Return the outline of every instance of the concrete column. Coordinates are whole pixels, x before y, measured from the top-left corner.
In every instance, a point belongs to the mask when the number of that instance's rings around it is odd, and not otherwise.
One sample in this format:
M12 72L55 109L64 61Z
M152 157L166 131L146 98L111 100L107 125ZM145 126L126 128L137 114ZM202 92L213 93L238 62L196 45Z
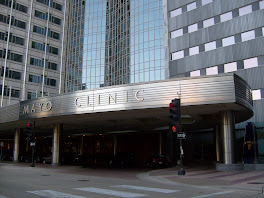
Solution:
M159 137L159 154L162 154L163 150L162 147L163 149L163 139L162 132L160 132Z
M217 162L221 162L222 161L221 154L221 140L219 128L218 124L215 128L215 132L216 144L216 158Z
M223 163L226 164L233 164L234 162L234 130L235 124L234 113L231 111L223 111L225 112L221 112L221 132L223 148Z
M60 163L60 154L59 156L60 150L60 134L62 129L62 125L60 124L56 124L54 125L53 134L53 146L52 161L52 165L59 165Z
M20 135L21 129L19 128L17 128L15 132L14 139L14 144L13 157L13 161L15 162L19 162L19 153L20 139Z
M117 145L118 141L117 143L118 139L117 141L117 135L113 135L114 143L114 152L113 150L114 154L114 157L116 155L117 151Z

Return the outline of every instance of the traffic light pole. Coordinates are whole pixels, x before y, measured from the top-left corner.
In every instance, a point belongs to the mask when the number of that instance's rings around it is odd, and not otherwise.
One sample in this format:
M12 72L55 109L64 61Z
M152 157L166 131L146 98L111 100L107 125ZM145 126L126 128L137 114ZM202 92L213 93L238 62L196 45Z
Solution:
M30 167L35 167L34 158L34 148L35 144L34 146L35 140L35 135L34 137L35 133L34 135L35 127L35 120L33 123L32 137L32 141L29 143L32 145L30 145L32 149L32 164L31 162Z
M180 147L180 170L178 170L178 175L185 175L185 171L183 166L183 162L182 158L183 154L182 143L182 139L179 139Z

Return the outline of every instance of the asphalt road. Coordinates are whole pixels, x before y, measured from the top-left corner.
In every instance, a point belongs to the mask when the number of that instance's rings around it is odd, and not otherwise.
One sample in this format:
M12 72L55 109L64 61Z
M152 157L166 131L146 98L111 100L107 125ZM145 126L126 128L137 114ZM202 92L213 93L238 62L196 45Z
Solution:
M57 198L89 198L128 197L141 197L162 198L166 197L189 198L204 198L208 197L217 198L243 198L247 197L258 198L264 198L264 194L260 193L261 192L246 189L214 187L207 186L203 187L199 186L186 185L160 180L159 177L149 177L147 170L115 169L92 169L76 167L54 167L50 166L42 167L29 167L29 165L19 166L12 164L0 164L0 198L38 198L42 197Z

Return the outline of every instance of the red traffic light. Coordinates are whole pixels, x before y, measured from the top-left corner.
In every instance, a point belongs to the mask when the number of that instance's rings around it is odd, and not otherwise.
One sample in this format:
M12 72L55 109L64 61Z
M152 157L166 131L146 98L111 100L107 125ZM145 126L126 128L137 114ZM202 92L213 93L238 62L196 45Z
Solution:
M27 123L27 127L32 127L32 123Z

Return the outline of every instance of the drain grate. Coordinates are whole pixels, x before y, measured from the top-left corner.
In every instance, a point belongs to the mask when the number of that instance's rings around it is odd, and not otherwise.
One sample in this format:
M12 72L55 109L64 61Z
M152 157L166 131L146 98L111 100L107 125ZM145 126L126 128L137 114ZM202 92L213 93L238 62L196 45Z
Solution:
M264 184L264 182L250 182L247 184Z
M42 175L40 176L49 176L51 175L44 174Z

